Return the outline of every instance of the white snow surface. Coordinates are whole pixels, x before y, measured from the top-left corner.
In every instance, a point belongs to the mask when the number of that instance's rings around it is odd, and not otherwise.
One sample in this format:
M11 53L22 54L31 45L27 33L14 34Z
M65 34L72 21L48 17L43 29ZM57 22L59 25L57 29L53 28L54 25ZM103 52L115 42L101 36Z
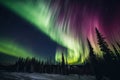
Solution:
M70 75L66 75L54 74L47 74L33 73L20 73L14 72L10 73L7 72L3 73L3 76L0 76L4 78L2 78L0 80L8 80L6 79L13 80L96 80L94 76L86 75L80 75L82 76L73 74ZM3 77L4 75L5 77Z

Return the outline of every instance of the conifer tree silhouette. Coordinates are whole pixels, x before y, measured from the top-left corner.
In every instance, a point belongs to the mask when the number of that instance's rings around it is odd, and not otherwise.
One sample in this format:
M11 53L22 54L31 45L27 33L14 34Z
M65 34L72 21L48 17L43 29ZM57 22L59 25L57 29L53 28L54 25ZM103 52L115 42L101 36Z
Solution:
M119 59L120 55L118 51L114 45L112 45L115 53L113 54L115 54L115 58L116 62L120 60Z
M97 80L101 80L102 79L102 75L99 70L101 69L99 67L101 66L98 66L98 63L96 59L96 54L95 56L91 43L90 45L90 41L87 39L89 51L89 54L90 66L94 72L95 75Z
M116 77L119 77L118 73L119 75L120 73L120 68L119 70L120 66L120 55L117 49L114 45L112 45L115 52L116 57L114 61L114 63L115 63L113 67L115 69L113 69L115 73L117 73Z
M118 47L118 51L120 55L120 45L117 41L116 43Z
M118 47L120 48L120 44L117 42Z
M87 39L89 50L89 52L90 60L95 59L96 56L95 56L91 43L90 45L90 41Z
M66 65L65 64L64 54L62 52L62 66Z
M98 41L98 44L100 49L103 53L103 54L104 59L108 62L111 62L112 58L111 54L112 52L108 47L107 41L106 43L104 36L103 38L103 35L97 30L99 29L95 28Z
M65 60L63 52L62 54L62 62L61 67L62 65L61 69L62 67L62 74L65 74Z
M102 66L105 66L101 68L103 68L102 71L103 69L103 74L108 76L110 79L114 79L115 77L114 73L115 75L114 71L115 71L114 67L115 69L113 57L113 53L109 48L107 42L106 42L104 37L103 36L98 30L99 29L95 28L97 36L98 42L99 47L103 54L104 61Z

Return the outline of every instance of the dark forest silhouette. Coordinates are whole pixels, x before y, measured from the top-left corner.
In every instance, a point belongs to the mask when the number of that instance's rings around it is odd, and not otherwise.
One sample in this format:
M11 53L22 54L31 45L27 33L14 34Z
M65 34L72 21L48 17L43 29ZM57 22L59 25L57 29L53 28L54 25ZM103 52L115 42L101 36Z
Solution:
M62 74L66 75L71 74L77 74L82 75L86 74L95 75L97 80L104 80L103 78L104 76L109 78L111 80L120 80L120 75L119 77L120 73L120 45L117 41L116 44L118 46L115 46L115 44L111 44L113 48L113 50L110 49L106 41L105 40L104 36L99 32L97 28L95 30L96 32L97 40L100 51L103 53L103 57L101 58L97 57L91 44L89 40L90 39L87 39L89 51L89 58L88 62L87 62L83 65L69 65L67 62L67 58L65 61L65 57L63 53L61 54L62 56L62 62L60 63L54 63L49 60L45 61L41 61L34 59L36 58L29 59L31 58L22 59L24 58L19 58L17 62L13 65L7 66L3 66L5 67L1 69L3 69L12 72L10 71L19 72L28 72L33 73L31 72L46 73Z

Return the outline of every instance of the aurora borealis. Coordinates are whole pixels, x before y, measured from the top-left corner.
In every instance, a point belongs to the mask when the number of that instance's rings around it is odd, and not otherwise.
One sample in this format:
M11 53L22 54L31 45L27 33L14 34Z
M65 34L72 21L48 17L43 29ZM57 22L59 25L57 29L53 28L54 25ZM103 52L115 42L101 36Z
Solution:
M82 63L87 59L89 51L87 45L87 40L86 40L88 37L93 47L95 52L99 55L100 51L97 45L96 39L95 28L97 27L100 31L106 38L107 42L110 44L111 42L114 43L114 41L118 41L120 37L119 38L120 27L119 29L120 23L120 7L118 2L113 0L55 0L34 0L36 1L30 0L21 0L23 1L17 0L19 1L11 0L1 0L0 3L4 6L6 7L14 13L21 17L33 25L35 25L33 27L47 36L54 42L56 42L59 46L55 48L55 53L53 53L56 61L60 61L61 57L60 53L64 53L66 56L69 64L80 63ZM7 47L6 42L2 42L1 44L0 42L0 51L2 52L9 53L9 55L21 57L30 57L34 55L35 56L34 50L32 54L29 50L25 51L21 46L19 49L19 45L15 44L11 45L10 43L10 52L9 49L9 44ZM13 52L14 45L17 46L16 53ZM4 52L7 50L2 49L1 45L5 45L5 49L6 49L6 47L8 52ZM17 54L22 53L21 56ZM52 53L47 54L51 56Z

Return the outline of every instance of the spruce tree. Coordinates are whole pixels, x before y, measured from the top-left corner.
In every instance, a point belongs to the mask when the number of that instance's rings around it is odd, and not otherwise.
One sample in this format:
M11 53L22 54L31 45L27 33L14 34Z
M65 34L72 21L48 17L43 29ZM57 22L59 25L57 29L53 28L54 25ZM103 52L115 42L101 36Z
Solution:
M95 75L97 80L101 80L102 78L102 74L100 70L101 70L100 64L99 66L98 64L98 60L97 62L96 55L94 53L92 46L90 43L91 42L87 39L89 51L89 54L90 66L93 71Z
M92 59L95 59L96 56L95 55L92 47L89 40L87 39L89 51L89 57L92 62Z
M62 74L65 74L65 60L63 52L62 55Z
M120 44L117 42L116 42L118 47L118 51L120 55Z
M114 45L112 45L116 55L118 62L120 61L120 56L119 52Z
M98 41L98 44L100 49L103 53L103 56L107 62L110 62L112 59L111 55L112 51L108 48L108 46L107 42L106 42L104 37L103 36L98 30L99 29L95 28Z
M62 66L66 65L65 64L64 54L62 52Z
M117 41L117 44L120 50L120 45Z

